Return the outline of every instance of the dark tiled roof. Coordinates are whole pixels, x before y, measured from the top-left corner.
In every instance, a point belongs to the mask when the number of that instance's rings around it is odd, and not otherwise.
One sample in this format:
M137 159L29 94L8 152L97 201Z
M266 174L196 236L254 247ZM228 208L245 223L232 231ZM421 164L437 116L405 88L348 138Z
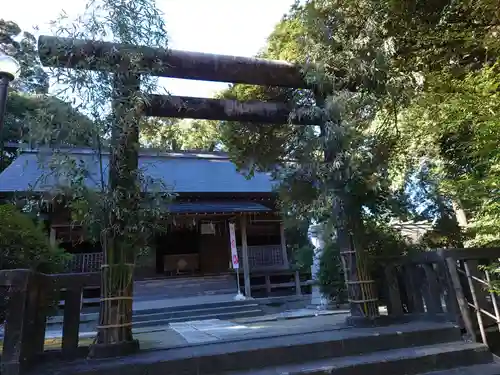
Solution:
M173 191L179 193L267 193L272 192L274 184L270 176L264 173L256 173L254 177L249 179L237 171L235 166L223 153L196 153L192 152L170 153L150 152L140 152L139 167L146 178L151 178L164 184L168 191ZM48 150L39 151L26 151L20 154L7 169L0 174L0 192L23 192L30 191L41 192L51 190L57 181L50 171L50 162L54 160L52 151ZM85 184L90 187L100 187L100 165L98 156L90 149L73 149L69 151L65 150L62 155L72 158L81 163L88 172ZM102 159L104 181L107 183L109 158L108 154L103 154Z
M252 202L224 202L182 202L170 204L167 210L172 213L224 213L247 212L268 212L273 210L261 204Z

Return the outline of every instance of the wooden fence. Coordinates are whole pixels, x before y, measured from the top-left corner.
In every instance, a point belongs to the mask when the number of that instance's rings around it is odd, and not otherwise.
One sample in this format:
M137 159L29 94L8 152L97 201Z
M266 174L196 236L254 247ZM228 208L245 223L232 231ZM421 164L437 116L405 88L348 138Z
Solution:
M500 256L500 249L450 249L425 252L409 256L380 261L379 265L383 279L380 290L380 304L386 306L388 311L387 319L388 323L420 319L429 319L455 322L467 333L471 340L488 343L488 330L500 328L500 316L497 296L490 292L493 277L480 266L497 261ZM80 314L83 289L97 287L100 282L99 273L46 275L33 273L27 270L0 270L0 285L8 294L6 310L3 350L0 363L2 375L16 375L39 361L53 356L67 358L87 355L88 348L79 347ZM50 313L51 301L59 300L58 293L64 300L64 312L61 349L57 351L48 351L44 349L47 317ZM265 282L261 287L269 290L274 286L264 273ZM298 292L302 283L296 275L294 282Z
M17 375L28 369L36 362L52 355L66 358L77 357L85 353L88 348L78 348L79 339L80 317L83 289L87 287L95 287L100 285L100 274L96 273L78 274L65 274L49 275L34 273L28 270L2 270L0 274L0 285L7 293L6 309L4 329L3 346L0 365L2 375ZM44 351L47 318L56 303L61 297L64 301L64 310L61 351Z
M283 268L288 268L288 264L286 264L283 254L283 249L281 244L276 245L248 246L248 263L251 271L256 271L273 270ZM243 257L242 252L242 248L238 246L237 250L240 261L240 267L243 268L244 266L242 261Z
M386 303L389 316L393 318L408 316L418 318L426 318L452 321L459 325L472 341L480 341L488 345L488 330L500 331L500 324L499 297L492 292L492 282L493 276L483 267L499 261L500 255L500 248L470 248L466 249L443 249L414 254L410 256L387 260L381 264L384 275L384 288L381 292L382 300Z
M103 252L98 252L96 253L89 253L73 254L66 266L66 271L74 273L83 273L100 272L101 266L103 262Z

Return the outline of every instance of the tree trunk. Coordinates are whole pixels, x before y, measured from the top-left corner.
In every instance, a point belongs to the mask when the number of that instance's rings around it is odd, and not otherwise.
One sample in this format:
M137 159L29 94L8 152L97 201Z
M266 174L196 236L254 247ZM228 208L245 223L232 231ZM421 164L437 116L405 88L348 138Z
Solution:
M354 206L345 188L350 178L350 172L349 160L344 160L344 164L339 171L336 171L329 182L334 188L336 194L332 209L332 213L337 225L337 239L340 249L340 253L345 276L345 280L351 315L347 321L356 324L366 319L374 319L379 316L378 303L378 297L376 292L375 283L371 276L368 268L367 255L362 245L358 239L362 237L364 229L361 214L361 207ZM335 152L341 152L345 147L335 135L331 134L329 129L321 124L321 135L324 139L324 162L332 162L335 158ZM324 96L316 95L317 105L324 106Z
M139 221L137 216L140 200L140 188L138 179L139 119L141 108L137 102L140 77L131 73L124 73L115 75L113 109L114 121L112 131L112 143L109 167L109 177L107 221L107 227L103 233L104 261L102 268L100 319L96 343L91 347L90 356L103 357L122 355L138 350L138 342L133 340L132 327L133 277Z
M334 214L336 218L337 226L337 240L340 248L340 252L345 275L347 293L350 307L351 321L355 323L354 319L374 319L379 316L378 305L378 297L375 286L375 282L372 277L369 269L367 256L362 243L358 239L362 237L364 230L362 220L359 214L359 208L355 207L349 202L350 198L346 196L337 196L334 205Z

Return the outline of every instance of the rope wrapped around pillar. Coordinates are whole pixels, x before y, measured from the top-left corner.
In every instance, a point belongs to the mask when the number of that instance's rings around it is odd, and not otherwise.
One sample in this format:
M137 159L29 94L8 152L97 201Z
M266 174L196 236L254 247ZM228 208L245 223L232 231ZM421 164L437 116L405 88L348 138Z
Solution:
M372 324L379 316L378 301L378 295L375 287L375 283L370 274L368 264L368 255L361 246L357 244L355 233L361 233L362 229L360 225L355 232L354 230L356 219L347 213L353 212L346 207L346 198L342 199L338 196L334 207L334 213L337 219L337 240L339 245L347 292L351 315L347 320L348 324L358 326L363 326Z

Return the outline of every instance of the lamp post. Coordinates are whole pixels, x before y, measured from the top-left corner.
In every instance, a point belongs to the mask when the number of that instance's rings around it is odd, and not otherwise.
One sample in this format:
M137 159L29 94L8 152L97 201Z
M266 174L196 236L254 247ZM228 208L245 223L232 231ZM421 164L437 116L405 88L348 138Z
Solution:
M8 88L10 82L18 77L20 69L20 66L16 59L10 56L6 55L0 54L0 133L3 129L3 124L6 107L7 100Z
M18 77L20 70L20 65L17 60L10 56L2 54L0 54L0 153L0 170L4 169L3 168L4 152L4 141L3 137L4 119L6 109L8 90L9 83Z

